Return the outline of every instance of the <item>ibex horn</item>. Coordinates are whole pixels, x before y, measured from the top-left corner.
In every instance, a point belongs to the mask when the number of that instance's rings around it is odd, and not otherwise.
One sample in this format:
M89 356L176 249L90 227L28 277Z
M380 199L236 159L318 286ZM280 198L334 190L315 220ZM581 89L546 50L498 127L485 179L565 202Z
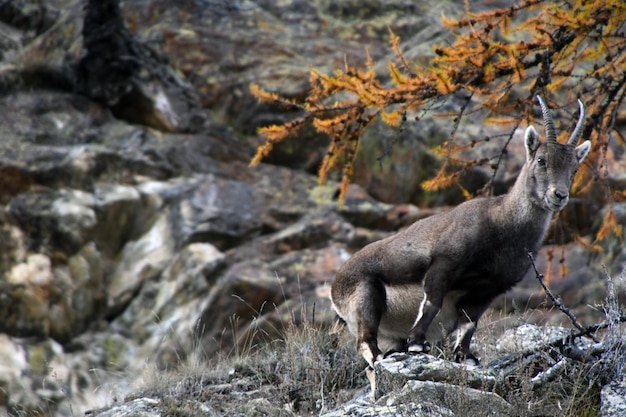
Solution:
M578 100L580 109L580 113L578 121L573 132L566 143L576 145L582 133L583 129L584 121L586 115L584 103L579 99Z
M543 100L541 96L537 95L537 98L540 104L542 112L545 131L546 137L547 142L556 142L556 133L554 123L551 112L547 105Z

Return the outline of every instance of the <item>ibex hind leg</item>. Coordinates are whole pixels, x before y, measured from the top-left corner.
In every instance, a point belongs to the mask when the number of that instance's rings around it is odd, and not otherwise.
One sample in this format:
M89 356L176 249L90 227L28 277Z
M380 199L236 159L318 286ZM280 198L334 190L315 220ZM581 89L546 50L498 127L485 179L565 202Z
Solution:
M372 279L364 282L360 285L361 296L358 305L357 317L359 318L358 323L358 333L357 338L358 350L372 368L375 362L382 359L382 353L379 348L378 343L378 331L382 317L386 308L386 295L384 285L380 281Z

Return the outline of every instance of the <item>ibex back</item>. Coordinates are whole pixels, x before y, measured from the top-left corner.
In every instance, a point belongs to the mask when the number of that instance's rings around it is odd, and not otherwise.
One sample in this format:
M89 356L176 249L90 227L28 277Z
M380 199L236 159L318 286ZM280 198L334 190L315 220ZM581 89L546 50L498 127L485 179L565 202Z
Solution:
M530 125L525 132L526 161L512 189L506 195L469 200L448 212L422 219L399 233L368 245L352 256L340 269L332 286L331 297L334 308L357 339L358 349L371 367L386 353L396 351L429 352L431 341L438 340L456 330L455 353L457 360L478 365L478 360L469 349L477 322L494 298L503 293L519 282L530 266L528 252L536 253L542 244L553 213L564 208L568 201L571 182L579 166L590 150L589 140L576 147L582 132L585 114L584 104L579 100L580 116L575 128L566 144L557 142L552 115L543 100L538 96L542 111L546 140L541 142L535 129Z

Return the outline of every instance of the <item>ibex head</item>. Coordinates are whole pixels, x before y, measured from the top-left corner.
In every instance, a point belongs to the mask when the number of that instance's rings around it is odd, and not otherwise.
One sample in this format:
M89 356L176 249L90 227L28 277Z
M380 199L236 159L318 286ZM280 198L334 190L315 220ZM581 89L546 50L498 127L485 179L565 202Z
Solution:
M580 111L579 119L572 134L565 145L556 141L556 132L551 112L541 97L537 96L542 112L546 138L545 142L540 141L538 134L532 126L528 127L525 134L525 143L527 154L527 161L525 169L529 170L526 185L534 204L551 211L559 211L564 208L569 199L569 189L574 176L580 164L590 151L591 144L588 140L576 147L578 141L582 133L585 115L585 108L582 102L578 100Z

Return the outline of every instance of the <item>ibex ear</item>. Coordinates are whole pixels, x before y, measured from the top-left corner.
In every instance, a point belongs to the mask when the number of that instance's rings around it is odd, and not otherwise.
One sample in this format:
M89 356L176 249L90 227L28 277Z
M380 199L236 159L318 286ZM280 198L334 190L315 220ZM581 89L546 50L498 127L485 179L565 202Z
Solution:
M541 143L538 135L536 131L533 126L529 126L526 130L525 135L525 144L527 156L527 160L532 160L534 152L537 150Z
M577 147L575 149L576 153L576 157L578 160L579 165L585 158L588 154L591 148L591 144L589 140L586 140L586 141Z

